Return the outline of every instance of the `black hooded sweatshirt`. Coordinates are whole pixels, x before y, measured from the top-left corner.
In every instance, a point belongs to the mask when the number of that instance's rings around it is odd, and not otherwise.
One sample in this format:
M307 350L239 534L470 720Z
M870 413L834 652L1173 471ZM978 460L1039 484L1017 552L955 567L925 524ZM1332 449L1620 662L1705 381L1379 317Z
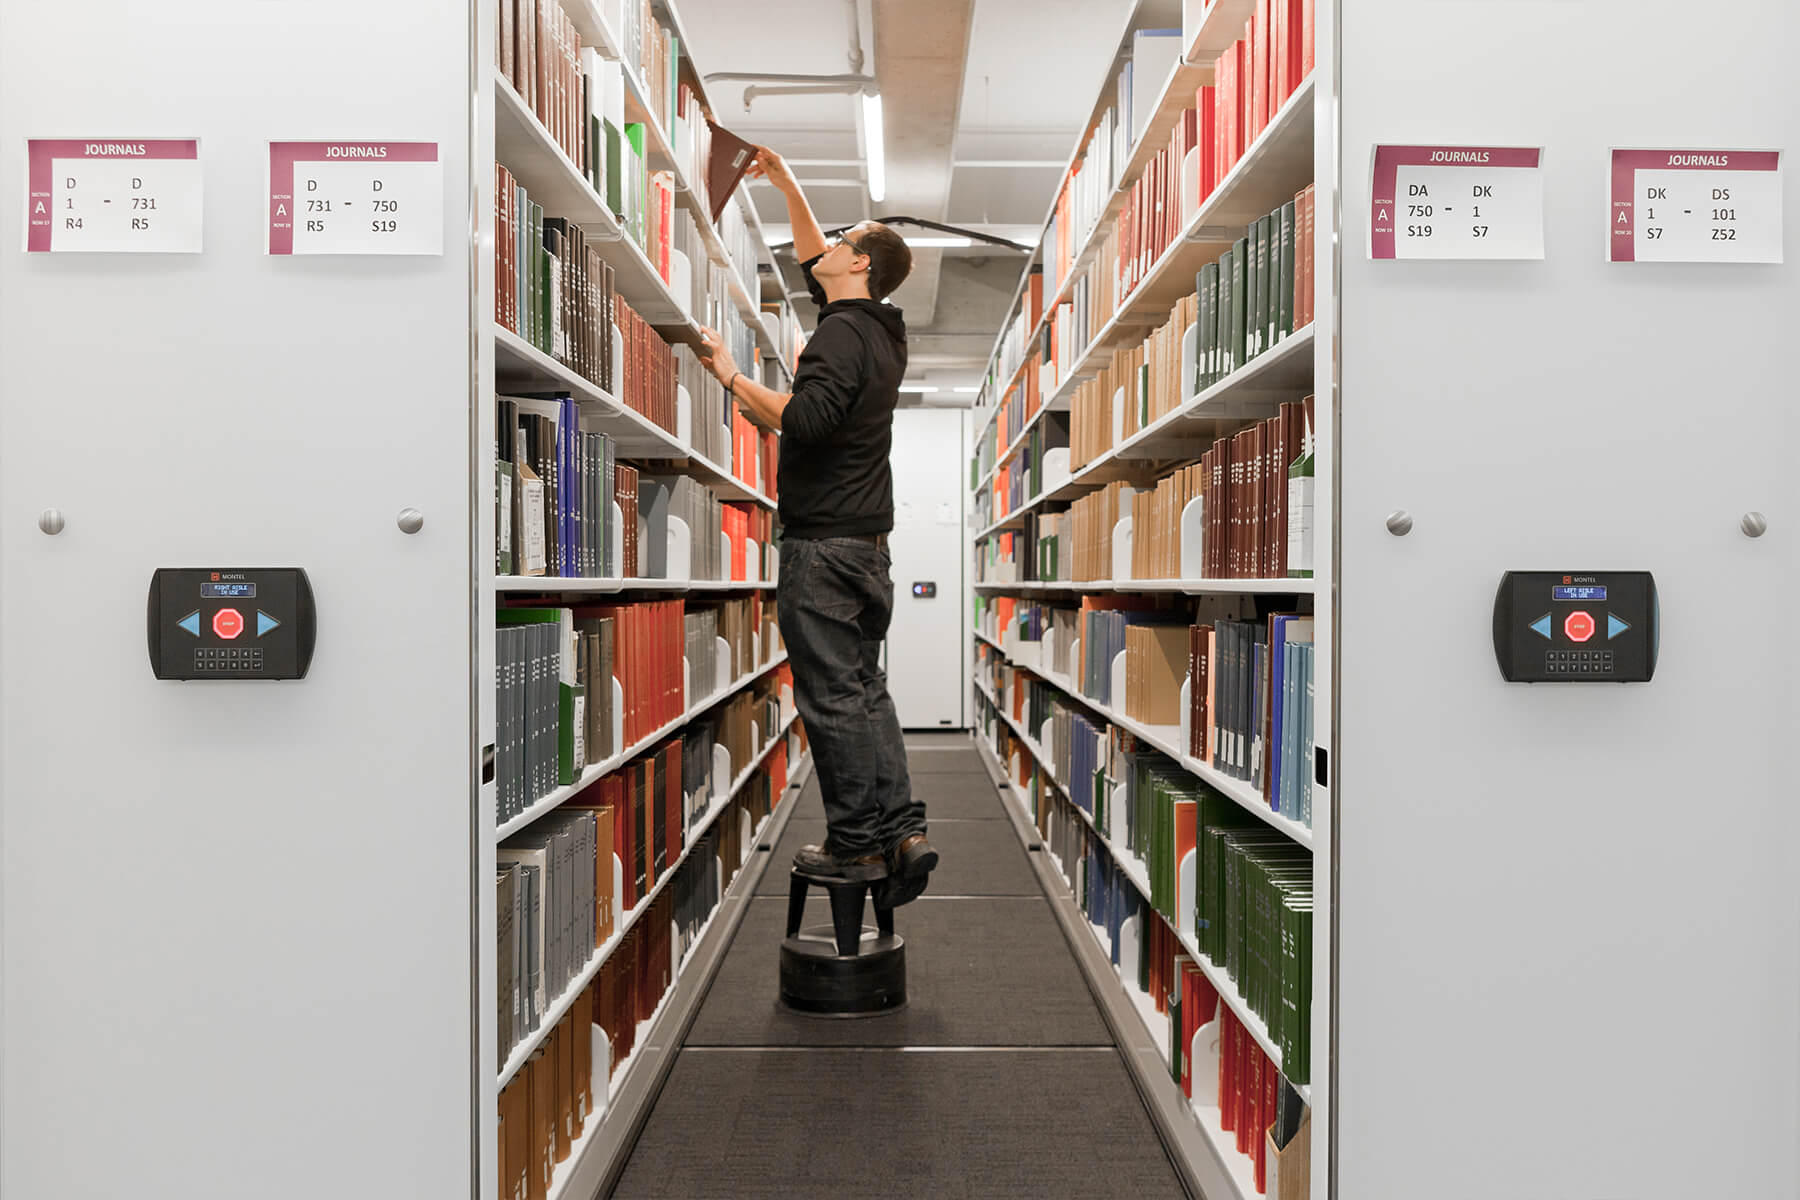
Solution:
M907 363L905 324L900 308L860 297L829 303L811 271L816 257L802 264L808 287L820 310L819 325L800 356L791 398L783 412L778 474L779 517L784 537L821 538L890 532L893 528L894 502L890 457L893 414Z

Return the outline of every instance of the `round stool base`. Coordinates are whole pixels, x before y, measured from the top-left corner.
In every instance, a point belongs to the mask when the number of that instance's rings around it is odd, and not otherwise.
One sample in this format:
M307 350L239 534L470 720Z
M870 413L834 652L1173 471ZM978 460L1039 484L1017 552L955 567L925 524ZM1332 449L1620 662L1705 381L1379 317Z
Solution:
M875 1016L898 1011L906 1004L905 949L903 938L863 926L857 955L838 956L832 925L811 926L782 942L780 956L780 1004L786 1009L801 1015L838 1018Z

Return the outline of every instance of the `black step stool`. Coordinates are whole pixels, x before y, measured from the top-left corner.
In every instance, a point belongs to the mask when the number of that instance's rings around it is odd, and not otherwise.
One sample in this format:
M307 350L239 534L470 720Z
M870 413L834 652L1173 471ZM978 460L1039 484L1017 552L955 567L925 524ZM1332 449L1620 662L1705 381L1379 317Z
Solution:
M904 941L894 931L893 910L876 906L876 928L872 930L862 924L864 905L874 884L812 875L796 867L791 871L787 934L781 946L780 999L785 1008L808 1016L863 1017L897 1011L906 1004ZM832 925L801 928L808 886L826 889L832 909Z

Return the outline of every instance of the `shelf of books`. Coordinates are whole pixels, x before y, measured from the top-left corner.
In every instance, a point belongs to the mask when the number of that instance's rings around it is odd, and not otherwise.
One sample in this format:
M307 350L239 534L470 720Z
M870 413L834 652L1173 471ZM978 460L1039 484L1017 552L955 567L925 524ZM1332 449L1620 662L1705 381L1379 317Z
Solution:
M763 301L764 236L743 193L724 198L716 223L706 185L711 136L705 92L670 6L638 0L493 0L481 25L488 80L477 128L491 133L491 190L483 199L482 368L492 380L491 410L479 419L476 477L493 490L490 554L483 554L483 663L494 737L476 753L493 805L478 836L485 988L494 987L482 1164L502 1200L574 1196L599 1177L607 1118L636 1119L609 1107L646 1057L639 1054L772 812L808 757L772 603L778 437L745 421L696 355L700 326L716 328L744 370L770 382L792 370L804 338L785 300Z
M1192 1146L1208 1192L1312 1200L1329 1145L1310 1131L1328 1098L1311 1065L1329 1063L1329 983L1329 918L1330 542L1315 547L1315 529L1329 530L1330 415L1313 398L1331 395L1331 211L1315 203L1320 157L1329 162L1329 88L1313 57L1317 0L1187 0L1182 29L1163 28L1142 4L1055 200L990 362L973 464L975 698L984 749L1053 859L1168 1071L1155 1086L1179 1089L1177 1143Z

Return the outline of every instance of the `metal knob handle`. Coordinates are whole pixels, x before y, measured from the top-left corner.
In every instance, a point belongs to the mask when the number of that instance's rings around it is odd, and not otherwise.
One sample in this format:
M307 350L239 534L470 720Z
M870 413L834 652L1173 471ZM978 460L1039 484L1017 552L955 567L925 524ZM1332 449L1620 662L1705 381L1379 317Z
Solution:
M47 508L40 513L38 520L38 526L44 534L53 536L61 533L65 527L65 520L60 510L53 508Z
M1413 519L1410 513L1405 510L1396 510L1386 518L1386 527L1393 536L1406 536L1413 529Z
M1767 529L1767 520L1761 512L1753 511L1745 514L1741 520L1740 527L1744 535L1751 538L1757 538L1763 535Z
M401 531L409 535L418 533L424 522L424 516L420 510L412 507L408 507L401 510L397 517L396 522Z

